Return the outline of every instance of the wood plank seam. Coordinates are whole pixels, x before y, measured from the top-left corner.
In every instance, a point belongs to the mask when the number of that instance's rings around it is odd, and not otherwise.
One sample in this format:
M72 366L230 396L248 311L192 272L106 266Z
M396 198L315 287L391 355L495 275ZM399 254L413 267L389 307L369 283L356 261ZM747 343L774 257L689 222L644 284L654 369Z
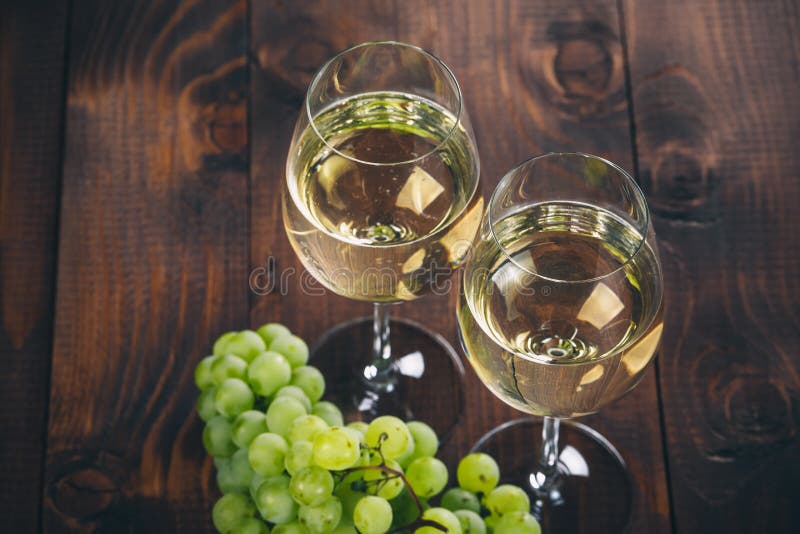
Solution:
M633 92L630 65L629 45L626 27L626 20L623 0L616 0L619 17L619 29L623 52L624 70L626 90L626 97L628 105L628 114L633 171L634 178L639 182L639 161ZM672 533L676 534L676 525L668 447L662 392L660 369L660 352L653 363L658 408L659 426L661 433L663 459L667 486L667 492L669 507L669 526Z
M70 34L73 5L73 0L67 0L63 53L63 67L62 80L60 124L60 142L58 160L59 175L58 180L57 195L58 201L56 211L56 249L54 254L53 279L53 291L51 305L53 316L51 324L51 343L46 381L46 398L42 432L41 464L39 478L39 498L37 519L39 532L43 532L44 520L43 516L45 493L45 476L47 460L49 420L50 413L52 370L52 358L55 346L55 311L57 299L57 291L59 247L61 240L62 192L63 184L67 125L67 103L69 72L70 44Z

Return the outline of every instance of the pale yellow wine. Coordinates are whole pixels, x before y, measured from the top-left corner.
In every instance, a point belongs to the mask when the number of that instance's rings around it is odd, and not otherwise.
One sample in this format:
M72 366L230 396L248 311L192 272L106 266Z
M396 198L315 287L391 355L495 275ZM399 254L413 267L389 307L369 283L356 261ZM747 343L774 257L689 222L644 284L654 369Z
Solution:
M505 402L525 412L544 416L571 417L592 413L636 386L656 351L662 332L662 286L657 252L621 217L591 205L569 202L550 202L530 205L493 224L495 241L487 223L464 273L464 282L458 310L462 336L470 362L483 382Z

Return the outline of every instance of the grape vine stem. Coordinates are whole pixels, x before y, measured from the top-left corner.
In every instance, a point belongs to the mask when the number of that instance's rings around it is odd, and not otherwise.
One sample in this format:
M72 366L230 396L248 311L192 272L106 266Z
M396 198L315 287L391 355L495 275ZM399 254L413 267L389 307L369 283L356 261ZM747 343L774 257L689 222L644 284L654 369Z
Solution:
M341 472L342 480L349 474L358 471L380 471L400 479L411 496L418 511L418 516L416 520L409 524L388 531L387 534L392 534L402 532L410 532L417 528L424 526L429 526L442 532L447 532L447 528L435 521L422 518L424 508L420 500L402 471L396 470L387 466L385 458L381 450L381 446L384 440L389 437L383 432L379 438L377 446L370 449L377 453L380 457L381 461L381 465L360 466L347 469Z

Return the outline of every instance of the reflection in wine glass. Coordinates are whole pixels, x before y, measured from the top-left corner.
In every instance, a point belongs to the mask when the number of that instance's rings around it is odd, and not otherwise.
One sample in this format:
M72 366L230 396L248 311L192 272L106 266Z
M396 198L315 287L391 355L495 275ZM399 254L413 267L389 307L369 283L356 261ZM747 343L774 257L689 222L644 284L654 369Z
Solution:
M584 425L560 420L593 413L635 387L655 353L662 333L662 273L645 198L633 179L616 165L597 157L571 152L534 157L508 173L493 192L474 250L465 264L458 313L461 338L471 365L485 385L503 401L524 412L545 417L541 424L525 419L510 422L484 436L475 447L498 457L502 471L527 488L546 532L577 532L586 524L592 532L623 532L629 518L631 486L621 455L601 436ZM532 454L535 427L541 438Z

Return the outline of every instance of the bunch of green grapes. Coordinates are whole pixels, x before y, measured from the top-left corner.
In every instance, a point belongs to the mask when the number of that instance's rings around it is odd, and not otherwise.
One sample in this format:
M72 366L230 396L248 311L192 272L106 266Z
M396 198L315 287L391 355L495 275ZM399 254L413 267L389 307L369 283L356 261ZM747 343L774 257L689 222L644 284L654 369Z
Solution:
M368 423L357 421L345 425L341 411L334 404L322 400L326 383L320 371L308 364L308 346L281 324L269 323L256 330L224 333L214 344L212 355L203 359L195 369L195 381L201 392L197 402L198 415L206 422L202 439L207 452L215 459L217 485L223 495L214 506L211 518L220 533L243 534L324 534L410 532L417 534L540 533L538 522L530 515L528 496L517 486L497 485L500 471L491 456L471 453L460 462L457 473L459 486L445 491L449 477L445 464L435 457L440 443L434 429L420 421L405 422L394 416L381 416Z

